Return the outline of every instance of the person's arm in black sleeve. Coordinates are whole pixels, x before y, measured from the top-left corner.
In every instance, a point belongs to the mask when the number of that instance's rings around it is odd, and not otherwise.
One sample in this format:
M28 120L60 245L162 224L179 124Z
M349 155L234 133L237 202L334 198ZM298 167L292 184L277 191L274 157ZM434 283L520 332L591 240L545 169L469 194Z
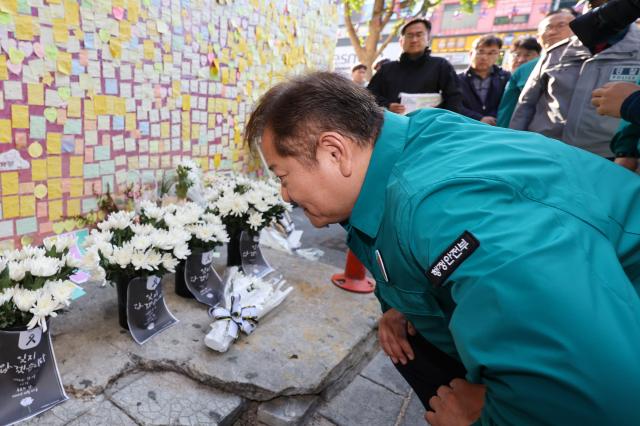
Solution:
M384 89L385 81L383 67L374 74L367 87L367 88L376 98L377 103L384 108L388 108L391 101L384 96L385 91Z
M466 116L479 121L483 118L483 115L469 108L466 102L465 96L465 92L461 88L462 98L461 106L459 112L459 113ZM458 76L459 87L462 88L462 84L467 84L463 80L464 77Z
M462 107L462 93L459 86L458 77L452 65L448 62L444 61L441 65L439 76L439 86L443 99L443 101L440 107L454 112L460 112Z

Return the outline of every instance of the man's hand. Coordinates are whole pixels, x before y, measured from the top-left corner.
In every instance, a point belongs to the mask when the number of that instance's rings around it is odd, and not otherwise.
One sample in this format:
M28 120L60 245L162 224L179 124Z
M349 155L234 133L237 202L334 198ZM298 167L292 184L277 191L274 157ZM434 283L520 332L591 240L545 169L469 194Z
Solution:
M610 82L592 92L592 103L596 108L597 114L620 118L621 108L624 101L628 96L637 91L640 90L640 86L634 83L626 82Z
M454 379L449 386L440 386L436 395L429 400L429 404L433 411L427 411L424 418L433 426L469 426L480 418L487 386L475 384L472 384L462 379Z
M399 103L390 103L388 109L392 112L399 114L404 114L406 110L406 107L403 105Z
M405 318L403 314L392 308L385 312L379 322L378 327L379 340L383 350L391 359L394 364L400 362L404 365L410 360L414 360L414 353L407 339L407 331L412 336L416 334L414 327Z
M632 171L636 171L636 170L638 166L638 158L630 157L619 157L614 159L615 163L620 165Z
M495 117L489 116L485 116L480 119L481 122L494 126L497 124L496 119Z

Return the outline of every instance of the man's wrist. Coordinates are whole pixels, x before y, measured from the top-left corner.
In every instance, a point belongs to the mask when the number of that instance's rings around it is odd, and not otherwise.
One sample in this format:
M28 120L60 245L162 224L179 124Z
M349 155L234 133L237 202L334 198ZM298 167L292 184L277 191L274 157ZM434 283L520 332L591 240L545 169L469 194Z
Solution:
M620 114L623 119L629 122L633 122L635 117L637 121L637 111L640 107L640 90L635 92L634 92L625 99L622 104L620 110Z

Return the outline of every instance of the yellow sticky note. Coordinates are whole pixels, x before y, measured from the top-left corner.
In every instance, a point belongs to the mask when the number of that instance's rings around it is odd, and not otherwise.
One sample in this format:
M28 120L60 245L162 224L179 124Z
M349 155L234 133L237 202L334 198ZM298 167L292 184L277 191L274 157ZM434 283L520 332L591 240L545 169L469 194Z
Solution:
M28 105L36 105L40 106L44 105L44 85L40 83L28 83Z
M150 40L145 40L143 43L143 47L144 59L149 60L151 60L150 61L154 59L154 43Z
M62 216L63 209L62 200L58 200L54 201L50 201L49 204L49 219L52 221L58 220L63 217Z
M80 200L78 199L67 200L67 217L79 216L81 213L80 204Z
M19 196L8 196L2 198L3 214L3 219L7 219L19 217L20 213Z
M70 156L69 169L69 176L83 176L83 164L84 160L82 156L72 156L71 158Z
M128 131L132 132L136 130L136 114L134 113L128 113L126 114L125 123L125 130Z
M185 111L189 111L191 108L191 99L190 95L186 94L183 94L182 97L182 110Z
M2 192L3 195L8 195L17 194L19 189L19 178L17 172L6 172L1 174L1 178Z
M1 54L0 54L0 80L8 80L8 79L7 57L5 55Z
M62 190L61 179L49 179L48 184L48 196L49 200L62 198Z
M41 156L43 152L43 149L39 142L34 142L29 145L28 150L29 155L34 158L37 158Z
M222 157L222 155L218 153L219 154L215 154L214 159L214 165L215 169L218 169L220 166L221 161Z
M126 98L114 97L114 101L113 114L120 116L125 116L126 112Z
M65 19L55 18L52 19L53 27L53 33L55 42L61 44L66 44L68 41L68 28Z
M27 105L22 105L12 104L11 108L12 116L11 120L12 122L13 128L22 128L24 129L29 128L29 109Z
M119 25L120 29L120 36L123 42L124 41L129 41L131 38L131 23L128 21L122 20L124 21L120 21Z
M11 120L9 119L0 119L0 143L11 143L12 141L12 129Z
M29 41L33 40L34 36L34 32L33 17L30 15L18 15L14 17L15 21L15 35L16 39Z
M84 102L84 118L90 120L95 120L96 116L95 109L95 105L93 100L88 99L84 99L83 104Z
M17 0L0 0L0 12L2 12L6 13L10 15L16 15L17 13Z
M108 111L107 110L108 106L107 105L107 96L101 95L96 95L94 98L94 109L95 115L106 115Z
M48 176L47 175L47 161L44 159L32 159L31 162L31 166L32 180L37 181L46 180Z
M170 136L170 123L167 121L163 121L161 124L161 138L169 138Z
M109 44L110 52L112 57L116 59L117 59L121 58L122 52L122 48L121 41L116 38L112 38L114 39L110 39Z
M171 95L172 97L176 97L180 95L181 88L181 84L179 80L173 80L172 85L172 91Z
M65 19L67 26L74 27L79 27L79 2L74 0L64 0L64 9Z
M62 173L61 172L62 168L61 161L62 156L51 156L47 158L47 171L48 177L61 177Z
M46 145L47 147L47 154L61 154L62 134L58 133L50 132L47 135Z
M20 196L20 216L23 217L35 216L35 209L36 205L35 202L35 198L32 194L27 196Z
M67 117L80 118L81 116L81 98L75 97L70 97L67 103Z
M70 180L69 193L71 197L79 197L83 196L84 187L84 183L82 178L72 178Z
M67 75L71 75L72 65L72 58L71 53L59 51L57 58L57 70L61 73Z

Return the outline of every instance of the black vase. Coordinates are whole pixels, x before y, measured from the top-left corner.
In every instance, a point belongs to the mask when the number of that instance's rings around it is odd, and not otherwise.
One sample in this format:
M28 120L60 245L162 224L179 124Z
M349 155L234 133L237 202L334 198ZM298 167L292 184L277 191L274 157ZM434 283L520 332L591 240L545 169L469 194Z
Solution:
M185 261L183 260L176 266L175 275L175 293L180 296L184 298L189 298L193 299L194 297L190 290L188 288L185 281Z
M118 305L118 318L120 326L125 330L129 330L127 319L127 292L130 280L126 278L122 278L115 281L117 291Z
M227 267L235 266L242 267L242 259L240 247L240 239L242 231L236 229L229 232L229 241L227 244Z

